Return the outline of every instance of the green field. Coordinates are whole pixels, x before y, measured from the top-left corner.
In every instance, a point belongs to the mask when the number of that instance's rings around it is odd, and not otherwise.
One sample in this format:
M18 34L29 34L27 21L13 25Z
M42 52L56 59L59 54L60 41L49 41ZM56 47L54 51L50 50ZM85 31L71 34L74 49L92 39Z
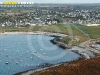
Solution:
M28 27L16 28L18 27L14 28L16 27L0 27L0 31L1 33L6 32L27 32L28 31Z
M100 26L79 26L78 24L77 28L78 27L83 31L89 35L91 39L96 39L100 38Z

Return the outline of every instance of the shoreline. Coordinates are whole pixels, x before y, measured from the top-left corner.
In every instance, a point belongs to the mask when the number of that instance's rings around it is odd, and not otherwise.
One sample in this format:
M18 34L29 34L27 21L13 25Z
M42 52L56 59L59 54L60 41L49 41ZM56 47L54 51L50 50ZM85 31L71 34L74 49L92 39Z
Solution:
M73 47L71 51L81 56L77 59L70 61L62 62L58 64L52 64L54 65L47 67L48 66L44 66L44 68L41 68L41 65L39 69L32 69L25 71L19 72L12 75L29 75L33 73L38 71L42 71L46 69L59 66L64 64L65 63L70 64L68 63L73 62L81 59L85 60L83 59L90 59L90 56L89 58L90 54L88 57L83 51L79 52L81 51L79 50L75 51L75 49ZM80 51L78 52L76 51ZM69 48L69 50L70 50L70 49ZM74 50L73 51L73 49L74 49ZM85 54L82 54L83 53Z
M82 57L77 60L81 59L88 59L96 57L95 56L93 52L94 51L89 50L91 49L87 47L86 44L90 45L87 43L91 41L92 40L89 40L80 44L80 45L72 47L72 48L67 47L64 43L60 42L55 40L55 37L54 39L49 41L54 44L55 44L61 48L65 50L68 49L66 50L70 50L75 53L79 55L81 56L79 57ZM45 32L36 31L38 32L8 32L0 33L0 35L43 35L57 37L64 37L69 35L59 33L55 33ZM61 64L57 64L52 66L47 67L46 65L44 68L34 69L29 70L20 72L13 74L14 75L23 75L28 73L40 71L48 68L55 67L65 63L67 62L61 62ZM70 61L66 63L72 62L73 61ZM76 60L72 60L75 61L76 61Z
M28 70L20 72L13 74L14 75L24 75L24 74L28 75L34 72L40 71L43 70L54 67L61 65L62 64L55 64L57 65L48 66L50 67L44 66L46 67L42 68L34 69L36 68Z
M28 70L20 72L13 74L14 75L30 75L35 72L40 71L41 71L51 68L56 67L62 65L66 63L68 64L68 63L72 62L83 59L81 58L76 59L71 61L62 62L57 64L53 64L50 66L44 66L43 68L33 69ZM40 65L40 67L41 67L41 66Z
M59 37L63 37L68 36L68 35L60 33L56 33L44 32L36 31L38 32L8 32L0 33L0 35L43 35L50 36Z
M46 69L58 66L62 65L66 63L69 64L71 62L73 62L79 60L85 60L93 58L97 58L96 57L92 51L91 53L91 50L87 48L83 49L85 48L81 47L84 43L84 47L86 43L90 41L89 39L88 41L84 42L79 46L75 46L72 48L67 50L70 50L75 53L81 56L80 57L80 58L70 61L66 62L68 61L64 62L59 63L61 64L57 64L52 66L46 67L46 66L43 68L35 69L31 70L33 69L30 70L19 72L12 75L27 75L31 74L35 72L46 70ZM53 44L56 44L58 42L55 43L54 41ZM54 39L53 38L53 40L54 40ZM60 47L60 46L59 45L59 47ZM66 49L65 48L65 50L66 50Z

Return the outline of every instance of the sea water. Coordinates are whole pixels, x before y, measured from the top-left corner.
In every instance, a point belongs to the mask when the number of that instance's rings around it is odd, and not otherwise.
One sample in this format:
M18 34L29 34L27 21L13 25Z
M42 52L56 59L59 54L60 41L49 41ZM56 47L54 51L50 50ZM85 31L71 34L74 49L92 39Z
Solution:
M41 35L1 35L0 38L0 75L13 75L15 73L27 70L33 69L40 65L45 64L43 63L55 64L59 63L64 62L75 60L79 58L79 55L78 55L74 53L69 50L64 50L55 45L50 42L50 40L54 38L54 37L47 36Z

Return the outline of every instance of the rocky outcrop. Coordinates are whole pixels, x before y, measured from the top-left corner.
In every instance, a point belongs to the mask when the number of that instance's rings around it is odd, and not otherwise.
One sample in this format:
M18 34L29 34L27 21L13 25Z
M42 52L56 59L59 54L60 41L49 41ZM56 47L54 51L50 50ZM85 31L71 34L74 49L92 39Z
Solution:
M56 38L53 39L49 41L54 44L55 44L63 49L70 49L72 47L69 47L64 43L57 41L56 42Z

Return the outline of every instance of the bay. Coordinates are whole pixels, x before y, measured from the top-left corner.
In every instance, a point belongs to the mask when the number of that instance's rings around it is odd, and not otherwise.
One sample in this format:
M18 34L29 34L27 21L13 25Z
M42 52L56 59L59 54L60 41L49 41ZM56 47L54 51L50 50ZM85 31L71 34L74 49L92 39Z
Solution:
M50 42L50 40L54 38L54 37L47 36L41 35L3 35L1 36L0 37L0 75L11 75L15 73L27 70L33 69L40 65L45 64L43 63L55 64L59 63L64 62L75 60L79 58L80 56L78 54L74 53L69 50L64 50L55 45Z

